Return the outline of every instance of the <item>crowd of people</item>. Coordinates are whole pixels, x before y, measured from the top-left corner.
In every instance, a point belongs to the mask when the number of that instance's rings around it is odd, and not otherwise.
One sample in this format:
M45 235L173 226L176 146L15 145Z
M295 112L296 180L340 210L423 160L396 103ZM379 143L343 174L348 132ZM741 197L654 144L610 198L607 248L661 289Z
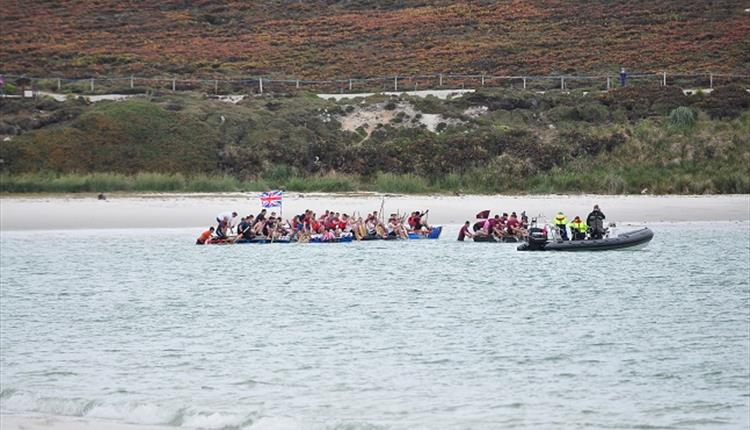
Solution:
M467 220L459 231L458 240L463 241L466 237L473 238L492 238L501 241L510 238L522 239L527 236L528 222L528 218L523 211L520 217L515 212L507 213L497 214L493 217L490 217L490 211L485 211L477 215L478 220L473 225Z
M431 227L425 221L426 212L415 211L407 215L391 214L387 220L380 217L378 211L374 211L363 217L327 210L319 216L310 209L289 219L285 219L273 212L268 213L264 208L259 214L240 217L235 211L218 214L216 218L217 226L204 231L197 239L196 244L219 243L232 243L241 240L267 239L272 241L281 239L302 242L313 240L320 241L336 241L345 238L352 238L358 240L372 239L407 238L409 232L428 233Z
M380 217L378 211L369 212L363 217L327 210L319 216L310 209L289 219L285 219L273 212L263 209L259 214L240 217L235 211L218 214L216 218L217 226L204 231L197 239L197 244L218 243L231 243L241 240L253 240L257 238L270 240L319 241L336 241L346 238L361 240L376 239L407 238L410 232L428 234L432 228L426 223L427 212L416 211L403 215L392 213L387 219ZM459 231L458 240L462 242L466 238L506 241L510 239L521 240L528 236L529 220L524 211L518 216L516 212L497 214L490 217L490 211L484 211L477 214L477 222L466 221ZM606 218L597 204L585 220L576 215L570 223L563 212L558 212L552 222L558 238L564 241L571 240L602 239L607 233L602 221Z

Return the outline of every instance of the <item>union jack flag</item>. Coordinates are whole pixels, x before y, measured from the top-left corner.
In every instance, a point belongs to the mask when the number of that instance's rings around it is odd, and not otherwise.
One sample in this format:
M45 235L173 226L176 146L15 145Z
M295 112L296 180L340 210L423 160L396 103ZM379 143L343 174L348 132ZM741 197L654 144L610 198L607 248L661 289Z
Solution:
M263 192L260 197L262 207L268 208L273 207L278 207L282 205L282 199L283 191L279 190L274 190L267 192Z

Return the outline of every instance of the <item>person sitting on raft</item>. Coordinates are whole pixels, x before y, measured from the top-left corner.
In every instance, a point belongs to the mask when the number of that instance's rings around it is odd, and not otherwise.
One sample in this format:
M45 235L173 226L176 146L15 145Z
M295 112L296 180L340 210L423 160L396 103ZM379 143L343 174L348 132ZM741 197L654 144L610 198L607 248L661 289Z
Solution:
M243 218L240 222L237 227L237 232L243 239L250 240L254 237L253 231L254 219L254 215L248 215L247 217Z
M212 225L208 230L204 231L196 240L196 244L205 244L210 241L213 235L215 229Z
M471 224L470 221L467 220L460 230L458 236L458 241L464 241L465 237L473 238L474 236L475 235L470 232L470 228Z
M421 219L426 216L429 211L429 209L423 213L416 211L412 212L410 216L407 221L410 229L416 232L419 232L423 230L430 230L430 226L425 222Z
M588 227L586 223L581 220L579 216L576 216L570 224L570 228L571 232L572 240L586 240L586 234Z
M388 223L386 225L386 229L388 237L398 237L404 239L409 238L406 230L400 221L395 213L390 215Z
M522 238L526 236L526 231L523 227L520 221L519 221L515 212L512 212L506 223L506 233L511 236Z
M225 212L217 215L216 219L218 223L218 226L216 230L217 236L220 238L226 238L229 231L230 233L234 226L234 221L238 215L237 212L231 211L233 212Z

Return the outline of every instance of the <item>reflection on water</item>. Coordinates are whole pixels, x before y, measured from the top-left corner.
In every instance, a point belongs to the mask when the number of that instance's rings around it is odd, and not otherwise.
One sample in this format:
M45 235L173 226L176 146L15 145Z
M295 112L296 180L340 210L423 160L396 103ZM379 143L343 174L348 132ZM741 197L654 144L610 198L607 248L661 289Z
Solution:
M577 254L516 252L513 244L457 243L455 225L438 241L385 242L202 247L193 245L195 230L141 230L2 233L0 291L0 405L3 411L81 416L126 422L209 428L448 428L707 427L748 428L750 377L750 224L652 225L656 237L645 250Z

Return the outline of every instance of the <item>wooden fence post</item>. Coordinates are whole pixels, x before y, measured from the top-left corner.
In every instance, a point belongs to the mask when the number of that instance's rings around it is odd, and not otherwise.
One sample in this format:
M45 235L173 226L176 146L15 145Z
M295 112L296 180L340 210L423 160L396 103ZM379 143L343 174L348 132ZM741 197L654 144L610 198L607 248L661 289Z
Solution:
M398 91L398 80L397 82L398 77L396 75L394 78L394 91Z
M564 90L565 88L565 82L564 77L562 77L560 78L561 86L561 90Z
M259 78L259 93L262 94L263 94L263 80L262 78L263 77Z
M709 73L710 87L712 90L713 88L713 73Z
M296 81L296 89L299 89L300 87L300 83L298 78Z
M214 83L215 83L214 87L215 91L215 94L218 95L218 80L215 80Z
M94 78L91 78L90 83L90 88L91 92L94 92Z
M175 92L176 90L176 81L173 77L172 82L172 92Z
M353 91L352 90L352 79L349 79L349 92Z
M439 74L439 86L442 87L443 85L443 74L441 74L443 73Z
M57 81L57 90L60 91L61 89L61 79L58 78Z
M484 86L485 84L485 78L484 73L481 77L481 86Z
M131 74L130 81L130 88L133 89L134 87L134 79L132 75Z
M607 91L609 91L611 87L611 78L608 76L606 80L606 87Z
M662 86L666 86L667 84L667 77L666 72L663 72L662 75Z
M522 77L523 83L523 89L526 89L527 87L527 79L526 77Z

